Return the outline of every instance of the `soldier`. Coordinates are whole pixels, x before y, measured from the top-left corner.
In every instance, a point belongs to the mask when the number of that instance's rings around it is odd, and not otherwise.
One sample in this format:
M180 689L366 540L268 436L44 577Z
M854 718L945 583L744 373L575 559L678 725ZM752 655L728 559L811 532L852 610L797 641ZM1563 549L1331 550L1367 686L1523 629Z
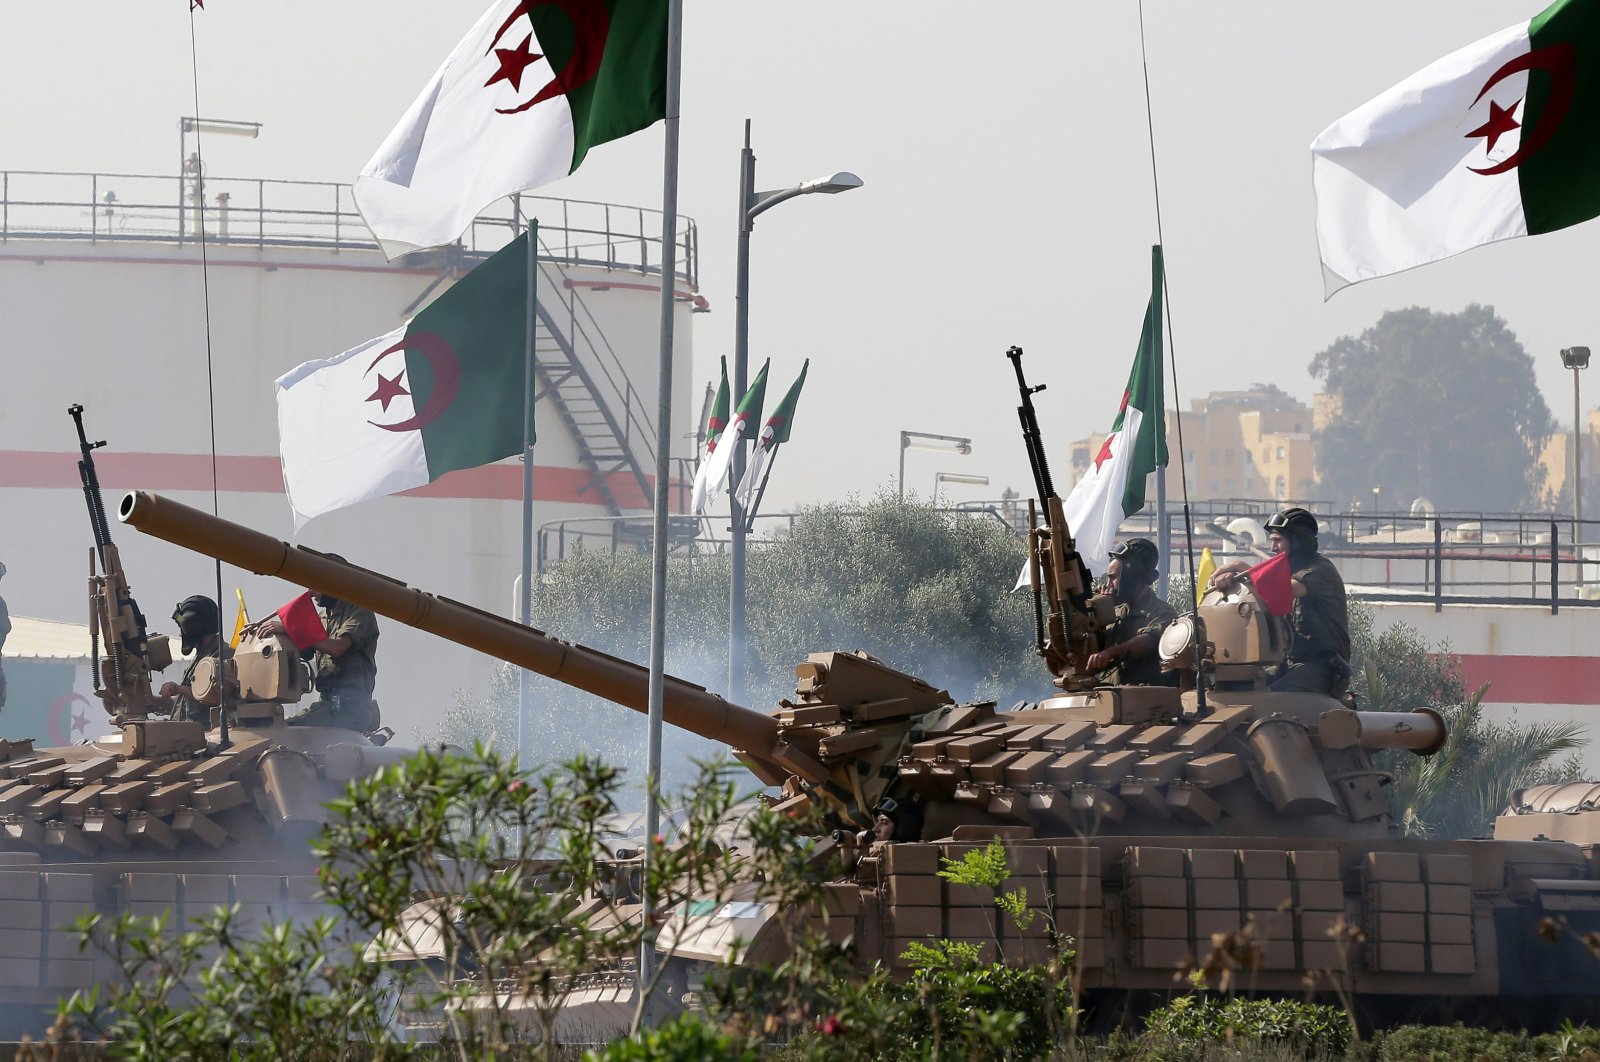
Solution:
M1133 538L1113 545L1107 570L1107 591L1114 601L1116 620L1107 633L1108 647L1090 656L1087 666L1091 672L1105 672L1106 683L1116 685L1176 685L1176 673L1163 673L1160 669L1157 649L1161 633L1176 617L1176 610L1152 589L1152 583L1157 575L1159 554L1156 546L1146 538Z
M1294 602L1291 617L1292 640L1284 663L1269 685L1277 692L1309 691L1341 697L1349 684L1351 647L1345 587L1337 568L1318 551L1318 525L1314 516L1304 508L1293 507L1273 515L1265 524L1274 553L1288 553ZM1231 590L1240 575L1250 566L1244 561L1235 561L1217 568L1210 585L1224 591Z
M0 654L3 654L3 647L11 628L8 609L3 597L0 597ZM0 708L4 708L6 701L6 685L3 667L3 660L0 660ZM6 570L5 564L0 563L0 578L4 577Z
M373 698L376 675L375 659L379 632L376 616L371 611L314 591L313 598L320 610L327 634L325 639L303 651L303 655L312 655L315 686L320 697L302 713L286 721L291 725L343 727L365 733L376 731L381 724L379 708ZM281 621L272 616L263 625L263 632L281 631Z
M211 720L210 707L196 700L193 694L193 686L196 670L203 659L218 658L220 652L223 659L231 658L233 649L222 644L219 626L221 617L217 605L210 597L195 595L185 599L177 605L172 616L180 631L182 654L193 656L180 682L164 682L157 695L168 702L168 710L172 720L197 722L209 728Z

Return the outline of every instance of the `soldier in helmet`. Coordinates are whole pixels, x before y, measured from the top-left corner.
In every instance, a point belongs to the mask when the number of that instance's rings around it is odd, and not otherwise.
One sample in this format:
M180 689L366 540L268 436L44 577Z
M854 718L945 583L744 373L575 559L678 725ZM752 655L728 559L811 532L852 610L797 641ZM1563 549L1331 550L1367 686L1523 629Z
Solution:
M376 731L381 725L380 711L373 697L376 678L376 652L379 633L377 618L373 612L324 593L313 591L312 595L321 615L328 636L301 654L311 659L315 686L319 696L305 711L286 721L291 725L343 727L365 733ZM269 634L282 629L281 620L272 616L262 624L262 631ZM329 553L330 558L343 562L344 557Z
M220 615L217 603L207 596L193 595L179 603L171 617L180 630L182 654L193 656L180 682L164 682L157 694L167 702L172 720L196 722L209 728L211 719L209 707L194 698L193 684L199 663L206 658L232 658L232 649L222 643L220 632Z
M1159 555L1157 547L1146 538L1132 538L1112 546L1107 571L1107 590L1115 605L1116 620L1107 633L1107 647L1089 657L1088 668L1094 672L1105 672L1104 680L1113 685L1175 685L1176 675L1161 672L1157 652L1160 634L1176 617L1176 610L1154 591L1152 584L1157 575Z
M0 597L0 653L3 653L4 644L11 629L8 609L3 597ZM6 702L6 686L3 665L0 661L0 708L3 708ZM0 578L4 577L7 568L0 562Z
M1307 691L1341 696L1349 684L1351 647L1345 586L1335 565L1318 552L1318 525L1314 516L1304 508L1291 507L1270 517L1265 526L1275 553L1288 553L1294 602L1291 617L1292 640L1285 661L1269 685L1277 692ZM1250 565L1241 560L1218 567L1210 586L1227 592Z

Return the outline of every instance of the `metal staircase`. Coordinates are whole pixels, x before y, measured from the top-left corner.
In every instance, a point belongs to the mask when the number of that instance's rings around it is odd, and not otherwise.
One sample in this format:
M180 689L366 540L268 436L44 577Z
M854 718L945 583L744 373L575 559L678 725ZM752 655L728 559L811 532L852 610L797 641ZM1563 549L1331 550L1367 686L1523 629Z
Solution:
M539 257L537 328L535 339L537 403L546 399L575 442L579 460L591 479L588 486L614 517L652 508L653 500L647 466L654 467L656 432L645 401L634 387L594 318L559 265Z

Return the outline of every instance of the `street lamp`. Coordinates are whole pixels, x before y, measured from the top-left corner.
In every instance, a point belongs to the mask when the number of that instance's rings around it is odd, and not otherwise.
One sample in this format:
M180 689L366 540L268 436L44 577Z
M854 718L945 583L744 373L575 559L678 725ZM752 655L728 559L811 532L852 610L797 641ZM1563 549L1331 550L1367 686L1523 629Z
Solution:
M968 438L901 430L900 435L899 474L897 479L899 500L903 502L905 493L905 451L909 448L916 448L968 455L972 452L972 440Z
M733 396L737 403L748 388L749 238L756 217L779 203L803 195L817 193L833 194L861 187L864 182L855 174L843 171L778 190L760 192L755 190L755 156L750 145L751 121L746 119L744 145L741 152L738 232ZM729 500L732 529L730 562L729 699L736 704L744 701L746 624L745 615L746 517L736 498ZM735 448L729 482L736 485L742 480L744 469L743 448Z
M1583 516L1582 503L1581 460L1582 432L1579 375L1580 370L1587 368L1590 360L1590 348L1583 345L1561 349L1560 353L1564 367L1572 370L1574 386L1573 469L1573 492L1575 515L1573 538L1574 546L1582 541L1582 522Z
M936 473L933 491L933 499L936 506L940 485L946 483L951 483L986 486L990 482L987 476L961 474L940 471Z

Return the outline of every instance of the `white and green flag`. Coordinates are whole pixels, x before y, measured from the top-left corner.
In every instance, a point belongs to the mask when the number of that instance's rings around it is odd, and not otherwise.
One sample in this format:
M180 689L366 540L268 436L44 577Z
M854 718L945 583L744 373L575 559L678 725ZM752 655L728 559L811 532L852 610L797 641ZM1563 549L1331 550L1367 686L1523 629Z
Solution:
M734 457L751 431L751 426L761 418L768 370L770 361L763 363L761 369L741 399L731 421L723 431L714 452L709 455L704 463L708 496L713 497L722 491L727 482Z
M527 234L523 234L472 270L404 326L331 358L306 362L277 379L276 392L283 477L298 531L312 517L355 503L425 485L449 471L475 467L523 452L526 305L528 299Z
M801 372L778 406L768 418L752 449L749 462L734 494L741 508L748 510L756 494L765 467L780 445L789 440L797 404L809 367L809 359L805 360Z
M1600 0L1559 0L1539 14L1440 59L1329 126L1311 143L1318 233L1326 297L1349 284L1435 262L1483 244L1558 230L1600 214Z
M706 453L698 465L692 489L691 512L695 515L702 515L708 507L713 492L708 483L711 459L726 428L729 412L730 392L725 355L721 360L721 378L705 427Z
M388 258L457 240L479 211L505 195L546 185L576 170L590 148L648 127L665 115L668 3L664 0L497 0L455 48L357 178L353 191L358 208Z
M1081 557L1092 572L1104 573L1122 521L1144 508L1147 476L1167 463L1162 366L1162 263L1160 247L1153 249L1153 288L1145 316L1137 354L1115 421L1084 475L1063 503L1063 512Z

